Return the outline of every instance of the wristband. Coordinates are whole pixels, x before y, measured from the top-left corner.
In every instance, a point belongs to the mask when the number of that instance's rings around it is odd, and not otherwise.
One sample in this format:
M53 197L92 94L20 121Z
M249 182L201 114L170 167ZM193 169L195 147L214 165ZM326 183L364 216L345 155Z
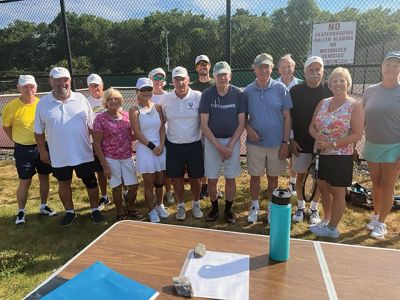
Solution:
M157 146L155 144L150 141L149 142L146 146L150 149L152 150Z

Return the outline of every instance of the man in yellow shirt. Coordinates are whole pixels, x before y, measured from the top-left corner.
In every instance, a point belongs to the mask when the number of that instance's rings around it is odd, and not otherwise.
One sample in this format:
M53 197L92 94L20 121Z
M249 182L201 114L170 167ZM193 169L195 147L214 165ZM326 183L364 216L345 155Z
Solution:
M25 224L25 208L28 196L28 192L34 175L38 173L40 185L40 193L41 203L39 211L41 215L53 216L58 214L47 205L47 201L49 190L49 175L52 171L51 166L44 163L40 160L34 135L34 121L36 106L39 100L35 95L37 90L37 85L34 77L30 75L20 75L18 81L17 88L21 95L8 103L4 108L2 122L4 131L10 140L15 143L14 154L18 176L20 180L16 195L19 209L15 223L18 224Z

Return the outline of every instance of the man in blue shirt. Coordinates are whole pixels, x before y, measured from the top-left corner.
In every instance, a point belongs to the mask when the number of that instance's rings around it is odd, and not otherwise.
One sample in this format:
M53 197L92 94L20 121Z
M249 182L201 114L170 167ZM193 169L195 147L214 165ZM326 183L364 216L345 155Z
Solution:
M290 111L292 104L289 92L283 84L275 80L270 77L274 67L272 56L263 52L254 59L254 70L257 76L256 80L245 88L244 92L247 104L247 118L246 122L247 140L247 159L248 171L251 176L250 187L252 202L248 217L249 223L254 223L258 221L259 207L260 177L266 172L268 181L267 196L271 200L273 190L278 187L278 176L286 172L286 159L289 153L289 142L291 126Z

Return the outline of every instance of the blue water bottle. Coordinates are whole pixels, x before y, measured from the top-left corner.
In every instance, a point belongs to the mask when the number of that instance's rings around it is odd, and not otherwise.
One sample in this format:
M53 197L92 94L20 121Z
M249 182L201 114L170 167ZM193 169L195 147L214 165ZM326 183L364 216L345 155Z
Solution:
M269 253L270 258L275 261L281 262L289 260L290 250L290 241L291 219L291 191L284 189L276 189L273 192L271 203L272 202L270 210L270 230Z

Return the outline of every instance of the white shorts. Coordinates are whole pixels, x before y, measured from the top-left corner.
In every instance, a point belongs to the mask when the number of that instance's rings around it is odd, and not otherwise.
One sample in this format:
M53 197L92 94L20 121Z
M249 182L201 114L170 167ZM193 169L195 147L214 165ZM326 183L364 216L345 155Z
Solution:
M293 156L292 171L293 171L297 173L306 173L308 167L312 161L313 157L313 154L309 153L299 153L299 156Z
M252 176L260 176L264 175L264 169L268 176L279 176L284 174L286 170L286 159L279 159L279 153L280 147L270 148L263 147L255 145L248 143L246 155L247 155L247 161L248 173Z
M109 158L105 158L111 170L111 177L109 180L109 184L111 188L115 188L123 183L125 186L134 185L138 183L134 161L132 156L131 158L121 160L117 160Z
M206 138L204 146L204 156L205 177L212 179L216 179L220 176L221 170L223 164L224 178L232 179L240 175L241 171L240 160L240 140L237 141L233 147L233 151L231 157L227 160L222 160L222 158L218 151L212 143ZM216 138L221 144L226 145L229 143L230 138Z

